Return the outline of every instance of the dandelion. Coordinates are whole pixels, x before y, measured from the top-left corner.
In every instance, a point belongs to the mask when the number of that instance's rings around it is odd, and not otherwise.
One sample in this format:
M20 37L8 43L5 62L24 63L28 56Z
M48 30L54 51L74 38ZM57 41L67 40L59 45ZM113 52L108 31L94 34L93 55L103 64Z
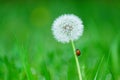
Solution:
M75 58L78 72L79 78L81 80L82 80L81 71L80 72L80 67L76 53L76 49L74 45L73 41L76 40L81 36L82 36L83 32L83 27L84 29L82 22L82 20L78 17L72 14L67 14L63 15L59 17L53 22L52 29L53 34L55 38L58 42L67 43L71 42L73 50L73 51Z

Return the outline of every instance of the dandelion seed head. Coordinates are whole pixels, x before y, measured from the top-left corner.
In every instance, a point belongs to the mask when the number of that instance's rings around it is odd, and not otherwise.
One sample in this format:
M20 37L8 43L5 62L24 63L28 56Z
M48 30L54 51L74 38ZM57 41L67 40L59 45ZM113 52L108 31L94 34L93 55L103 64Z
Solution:
M53 22L52 29L53 34L57 41L58 40L59 42L66 43L67 43L71 40L77 40L81 35L82 37L83 31L83 27L82 20L78 17L72 14L67 14L63 15L59 17Z

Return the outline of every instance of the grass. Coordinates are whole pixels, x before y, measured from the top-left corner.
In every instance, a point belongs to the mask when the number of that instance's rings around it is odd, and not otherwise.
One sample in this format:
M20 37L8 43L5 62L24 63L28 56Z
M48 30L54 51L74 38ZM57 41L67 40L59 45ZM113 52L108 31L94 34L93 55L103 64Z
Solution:
M50 2L48 1L44 2L40 1L29 3L31 2L25 2L15 1L11 2L7 1L1 1L0 6L0 80L79 80L75 61L72 49L70 44L64 44L57 42L54 38L52 34L51 27L53 20L61 14L70 13L76 14L78 16L83 20L84 28L84 34L79 40L75 41L76 48L79 48L81 51L81 56L78 57L78 61L80 62L80 68L83 80L120 80L120 71L119 67L120 65L119 60L120 54L120 29L119 24L120 18L119 20L120 14L120 5L118 1L110 2L105 1L97 2L80 2L70 0L72 1L58 2L54 1Z

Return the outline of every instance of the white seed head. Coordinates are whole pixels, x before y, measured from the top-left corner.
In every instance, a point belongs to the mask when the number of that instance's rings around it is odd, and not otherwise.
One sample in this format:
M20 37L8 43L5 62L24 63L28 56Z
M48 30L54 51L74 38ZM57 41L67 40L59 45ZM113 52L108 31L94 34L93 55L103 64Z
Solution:
M54 37L60 42L65 43L67 43L71 40L77 40L81 35L82 37L83 31L83 27L82 20L78 17L72 14L67 14L63 15L59 17L53 22L52 29Z

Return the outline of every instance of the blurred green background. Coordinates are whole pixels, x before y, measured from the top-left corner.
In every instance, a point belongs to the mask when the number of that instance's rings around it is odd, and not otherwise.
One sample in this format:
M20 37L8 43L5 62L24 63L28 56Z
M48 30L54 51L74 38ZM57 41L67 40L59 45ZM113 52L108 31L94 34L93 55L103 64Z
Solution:
M0 80L78 80L78 75L75 61L73 53L71 44L64 44L57 42L54 38L52 34L51 27L54 20L59 16L63 14L74 14L78 16L83 20L84 28L84 34L79 40L75 41L75 47L81 50L81 56L78 57L80 63L82 74L83 80L120 80L120 2L115 0L88 1L80 0L82 1L74 0L60 0L62 1L53 0L49 1L49 0L42 1L34 0L0 0Z

